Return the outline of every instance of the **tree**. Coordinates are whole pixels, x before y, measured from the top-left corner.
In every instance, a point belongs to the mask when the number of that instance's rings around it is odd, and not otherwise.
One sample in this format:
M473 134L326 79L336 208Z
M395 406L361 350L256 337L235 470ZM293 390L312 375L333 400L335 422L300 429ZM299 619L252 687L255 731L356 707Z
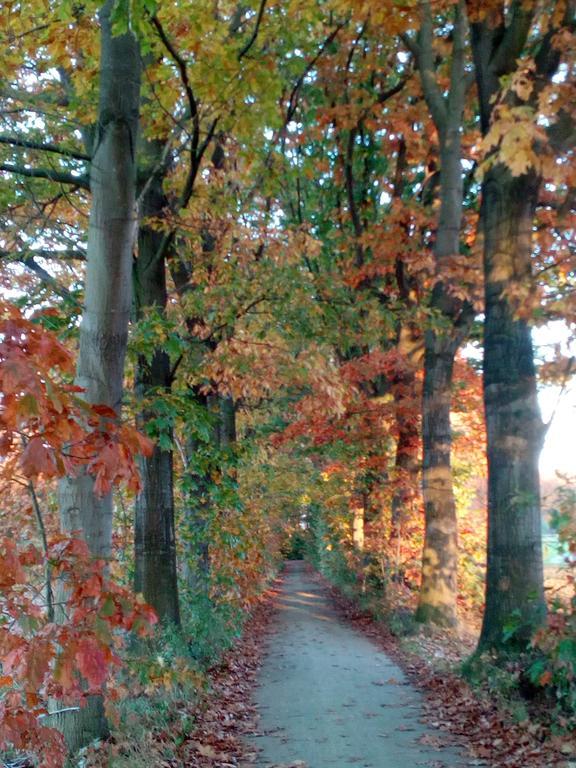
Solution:
M533 283L533 225L543 178L548 171L534 155L535 141L548 142L543 131L538 131L538 99L556 74L562 58L558 33L573 23L573 3L556 3L552 15L541 15L535 4L513 3L508 15L500 2L486 9L471 3L472 39L482 130L488 151L482 187L481 223L484 239L485 311L484 350L484 395L487 429L488 475L488 556L485 611L479 648L501 647L506 641L505 628L514 626L513 641L522 648L543 619L546 611L543 586L540 494L538 460L545 434L536 393L536 375L529 317L522 311L522 304L514 294L514 287L522 286L524 295Z
M124 364L131 307L131 274L136 222L136 150L138 139L141 63L138 43L132 31L114 36L112 25L113 0L108 0L99 11L101 34L100 89L97 124L90 171L91 202L85 285L85 302L81 325L76 381L88 403L105 405L120 417L124 386ZM63 479L60 484L59 499L62 529L67 532L80 531L92 555L99 559L109 559L111 554L113 509L111 492L101 496L95 493L93 477L85 473ZM66 722L65 732L68 745L71 750L108 733L101 696L90 697L88 704Z
M462 138L464 110L467 90L466 61L467 23L464 1L454 5L451 33L451 48L448 94L444 94L438 79L434 45L434 18L430 2L422 3L420 27L416 41L405 34L404 39L415 56L425 98L438 134L439 145L438 196L440 208L434 243L436 278L432 293L430 305L437 318L425 333L425 348L422 414L423 422L423 491L426 520L420 596L416 615L419 620L450 626L456 626L457 572L458 555L456 510L451 465L451 427L450 420L454 358L468 331L473 315L470 303L461 301L447 275L449 264L457 262L460 251L464 189L462 162Z

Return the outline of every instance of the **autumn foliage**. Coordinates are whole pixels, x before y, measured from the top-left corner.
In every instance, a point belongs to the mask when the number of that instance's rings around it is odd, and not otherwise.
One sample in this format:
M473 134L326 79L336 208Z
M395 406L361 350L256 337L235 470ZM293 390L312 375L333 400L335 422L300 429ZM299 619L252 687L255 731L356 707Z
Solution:
M90 697L116 698L123 643L155 622L148 601L160 619L152 651L140 649L137 692L145 698L199 678L232 642L286 552L306 555L326 575L390 620L455 626L462 619L475 631L488 615L481 651L527 654L528 679L569 722L575 710L573 558L567 561L569 591L546 603L542 569L538 459L546 431L538 406L538 387L565 387L576 372L573 350L576 313L573 1L439 0L396 4L371 0L248 0L241 2L89 0L57 3L7 1L0 29L5 54L0 99L0 283L13 300L0 300L0 648L0 744L33 753L48 766L61 764L65 753L52 709L76 710ZM561 544L574 549L574 497L562 499ZM537 326L564 338L538 360L531 337Z
M81 390L65 380L72 372L73 357L54 335L41 326L41 317L29 321L14 307L4 302L0 306L0 409L1 479L5 497L12 499L14 486L22 488L29 500L21 515L6 519L0 551L0 652L2 656L2 701L0 707L0 746L34 752L45 766L63 766L66 752L60 733L52 727L48 701L57 702L57 708L82 706L86 697L106 690L108 696L115 694L109 680L120 662L118 651L129 632L146 633L156 620L153 611L110 578L107 563L93 560L79 530L74 538L50 531L36 492L36 484L85 470L95 476L95 492L105 494L116 484L124 481L133 491L138 488L135 453L150 451L150 442L130 426L119 424L112 409L88 405L80 398Z

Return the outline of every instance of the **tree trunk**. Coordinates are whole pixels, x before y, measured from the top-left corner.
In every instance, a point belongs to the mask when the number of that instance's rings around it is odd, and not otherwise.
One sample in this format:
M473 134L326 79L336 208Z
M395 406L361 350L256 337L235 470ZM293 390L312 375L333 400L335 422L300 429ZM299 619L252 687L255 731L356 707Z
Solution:
M365 507L359 498L352 509L353 517L352 525L353 541L354 548L359 552L364 551L365 539Z
M218 416L212 430L213 439L208 445L193 434L187 442L186 449L188 464L186 468L184 480L185 500L185 518L188 529L185 559L186 583L196 597L208 600L210 588L210 559L209 536L211 519L211 485L210 466L211 460L208 455L219 444L220 417ZM197 406L209 411L212 398L198 391L193 394Z
M416 619L454 627L457 623L457 572L458 560L457 523L451 464L451 446L452 438L450 418L454 358L468 331L472 316L470 307L452 296L442 274L447 261L459 254L463 198L463 184L461 134L465 97L464 74L464 56L466 24L464 5L460 2L455 10L450 89L448 96L443 96L435 79L430 84L430 68L433 64L432 29L432 16L428 3L424 8L420 45L419 67L425 94L438 131L440 144L440 177L439 184L440 210L434 251L438 281L433 290L431 305L443 327L429 329L425 336L423 403L423 492L425 512L425 539L422 567L422 582Z
M485 315L484 336L484 397L487 432L488 480L488 541L485 612L478 650L501 647L508 639L508 646L525 648L533 628L544 620L546 608L544 598L538 461L544 434L537 398L534 360L530 328L517 314L518 303L507 291L532 285L532 232L540 182L534 171L514 179L502 164L496 163L487 173L483 183L481 221L484 239ZM483 133L488 132L500 89L500 78L514 72L529 38L535 5L513 4L511 13L505 13L504 2L492 7L473 24L471 38ZM540 89L553 76L559 61L559 50L544 42L536 59L536 86L531 97L536 100Z
M533 630L545 617L541 532L540 494L538 461L543 441L544 431L538 405L531 333L526 321L517 317L514 304L505 291L515 284L529 285L531 279L532 231L538 191L538 179L533 175L513 179L501 164L488 173L483 188L483 221L485 244L484 396L487 428L488 482L488 550L485 612L479 648L496 647L504 644L504 631L508 625L516 625L513 641L525 647Z
M90 403L108 405L120 414L123 391L124 364L131 304L131 274L134 239L136 230L135 197L136 164L135 157L139 112L140 61L137 41L132 34L112 37L110 14L114 3L109 0L101 10L101 61L99 115L99 133L91 166L91 186L92 198L88 236L85 290L85 305L82 317L76 383L84 389L84 398ZM111 493L99 500L94 494L92 477L84 475L79 478L67 478L60 485L60 505L62 524L65 530L80 530L94 556L108 558L111 552L112 508Z
M397 348L404 368L401 374L393 381L392 388L395 406L395 416L398 432L395 459L395 468L401 485L394 493L391 508L391 540L398 537L403 520L409 519L413 510L419 471L419 421L415 413L416 405L416 373L422 363L422 354L424 343L421 332L405 322L399 328Z
M110 16L115 2L108 0L100 11L101 38L100 91L97 136L91 168L91 186L92 198L88 236L84 310L81 324L76 383L84 389L84 398L90 403L106 404L120 414L123 391L124 364L131 304L131 265L136 225L135 206L135 187L136 175L135 152L138 129L140 97L140 59L138 43L132 33L113 37ZM111 554L112 528L112 496L98 497L93 493L93 477L84 474L64 479L59 486L61 525L65 532L80 531L94 557L108 559ZM101 697L90 697L88 705L66 721L65 735L72 750L96 738L106 736L107 729Z
M160 620L179 624L179 610L174 513L173 473L172 448L162 447L157 443L150 457L140 456L141 490L136 499L135 512L135 588L155 610ZM139 233L138 257L134 265L135 305L137 319L141 318L146 309L153 308L163 316L167 302L166 267L163 251L164 233L153 222L141 226ZM169 392L173 383L169 355L161 349L155 349L151 361L142 355L138 358L136 374L136 394L143 407L138 416L138 426L144 431L148 422L159 415L151 400ZM148 142L145 148L153 176L149 179L142 203L142 218L160 217L167 202L162 189L162 178L159 172L153 173L163 146L160 142ZM172 426L165 428L163 437L172 444Z
M218 436L219 434L219 443L221 448L233 448L237 440L236 419L236 406L234 400L231 396L219 396L219 402L220 406Z
M432 622L440 625L455 626L457 622L456 604L458 551L456 510L451 463L451 451L452 437L450 420L452 379L455 354L460 340L443 337L429 330L426 335L425 372L423 395L423 493L425 509L425 539L422 564L422 581L416 618L423 622Z

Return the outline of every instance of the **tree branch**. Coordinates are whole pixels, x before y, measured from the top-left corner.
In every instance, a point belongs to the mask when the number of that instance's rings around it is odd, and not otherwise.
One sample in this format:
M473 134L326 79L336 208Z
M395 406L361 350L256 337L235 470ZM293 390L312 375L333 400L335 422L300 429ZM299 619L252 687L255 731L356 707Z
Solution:
M52 583L52 566L49 559L49 551L47 535L42 513L33 482L29 479L28 484L28 489L37 523L42 544L45 561L44 569L46 596L47 618L51 624L54 620L54 599Z
M4 249L0 249L0 259L11 259L21 261L30 257L38 257L44 259L72 261L86 261L86 254L83 250L69 248L62 250L44 248L27 251L26 253L16 252Z
M75 176L70 173L62 172L47 168L28 168L23 166L8 164L0 164L0 172L4 172L31 178L40 178L49 180L58 183L77 187L90 191L90 184L88 176L84 175L79 176Z
M38 142L22 138L5 135L0 135L0 144L53 153L81 161L90 162L90 156L77 150L71 149L54 144Z
M32 256L23 256L17 260L38 276L42 282L51 287L54 292L66 301L79 308L82 306L74 296L40 265L35 260Z
M533 21L536 6L536 2L527 3L522 0L514 0L511 10L511 20L504 33L500 43L494 53L490 66L494 74L499 77L513 71L516 66L516 62L524 47Z
M182 192L178 205L179 210L186 208L193 192L194 185L204 154L214 135L219 118L214 119L202 144L196 147L194 156L191 160L191 167Z
M191 147L191 153L195 157L198 146L200 131L198 106L189 78L187 64L184 59L176 49L166 33L160 21L157 16L153 16L150 21L158 33L160 39L176 65L179 71L181 80L185 91L189 106L190 114L193 124L193 131Z
M466 42L468 31L467 17L464 0L459 0L455 10L455 17L453 31L452 58L450 72L450 90L448 96L446 115L447 128L460 129L469 81L465 71Z
M435 125L440 134L446 133L448 114L447 104L436 78L435 57L433 45L433 23L429 0L425 0L421 4L421 25L418 37L418 43L414 50L417 51L416 62L420 73L423 92Z
M290 122L296 109L298 93L308 75L344 26L346 26L347 22L340 22L324 41L317 53L306 66L301 74L298 78L291 92L288 102L288 106L285 120L286 124Z
M254 44L257 38L261 24L263 18L267 0L261 0L259 9L255 25L253 32L250 38L238 55L238 61L240 61L250 50Z

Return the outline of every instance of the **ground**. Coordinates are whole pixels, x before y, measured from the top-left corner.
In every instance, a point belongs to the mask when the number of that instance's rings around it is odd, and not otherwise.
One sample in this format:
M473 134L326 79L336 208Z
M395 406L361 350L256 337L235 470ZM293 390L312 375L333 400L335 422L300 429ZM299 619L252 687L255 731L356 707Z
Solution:
M257 734L249 740L258 749L257 766L304 765L313 768L324 768L357 765L366 768L402 768L407 765L425 768L448 768L473 765L447 734L441 734L423 723L423 697L408 681L402 671L371 639L344 623L326 593L302 563L293 561L286 569L277 601L276 630L269 640L268 650L259 678L255 698L260 717Z
M455 635L426 631L401 644L385 625L375 621L304 563L289 563L252 613L240 641L210 673L211 693L191 710L195 725L191 735L185 736L173 760L156 763L169 768L338 768L357 766L368 768L576 768L574 740L567 734L552 735L531 720L520 722L499 706L490 691L473 689L458 673L460 662L472 646Z

